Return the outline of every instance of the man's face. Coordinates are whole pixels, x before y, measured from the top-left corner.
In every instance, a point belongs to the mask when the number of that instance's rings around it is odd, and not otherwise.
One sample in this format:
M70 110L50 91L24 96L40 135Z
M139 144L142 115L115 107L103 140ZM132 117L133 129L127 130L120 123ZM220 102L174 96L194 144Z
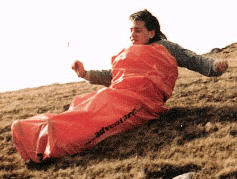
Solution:
M142 21L130 21L132 22L131 25L131 29L130 27L131 33L130 39L133 45L134 44L144 44L144 45L148 44L149 40L150 39L154 37L155 33L155 31L154 30L150 31L148 31L146 27L143 25L146 24Z

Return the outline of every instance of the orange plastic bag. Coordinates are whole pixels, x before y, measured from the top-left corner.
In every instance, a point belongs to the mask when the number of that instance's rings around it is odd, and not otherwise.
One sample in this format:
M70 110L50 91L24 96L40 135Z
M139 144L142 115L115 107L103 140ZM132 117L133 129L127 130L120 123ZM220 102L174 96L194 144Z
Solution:
M163 107L164 103L170 96L174 87L178 74L176 61L174 57L161 45L155 43L150 45L134 45L124 50L116 56L112 58L112 69L113 79L110 87L104 88L98 91L87 94L76 96L70 106L69 110L60 114L43 114L32 117L28 119L15 121L12 125L12 135L17 150L25 161L29 159L39 163L41 159L61 156L65 154L74 154L79 152L98 143L109 136L125 131L150 120L158 117L166 108Z

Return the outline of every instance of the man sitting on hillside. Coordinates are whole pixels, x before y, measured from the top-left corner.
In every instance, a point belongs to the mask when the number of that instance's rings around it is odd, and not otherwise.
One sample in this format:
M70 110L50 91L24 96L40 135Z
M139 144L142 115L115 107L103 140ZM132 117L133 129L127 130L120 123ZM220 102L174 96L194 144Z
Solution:
M123 50L116 56L112 57L112 82L110 79L110 86L91 93L80 95L75 97L70 106L68 111L60 114L42 114L23 120L16 120L12 125L12 136L17 150L24 160L32 159L35 162L40 162L45 159L55 157L59 157L66 154L74 154L97 144L108 137L125 131L155 118L159 118L160 114L168 109L164 107L165 102L171 95L178 75L177 62L179 57L170 51L166 46L169 42L165 40L165 36L160 30L159 21L149 12L145 10L132 14L130 18L133 24L131 28L131 39L133 44L128 48ZM207 61L200 57L199 61L203 67L203 73L220 75L222 73L217 71L222 65L213 68L214 60ZM83 68L80 68L81 63L77 61L72 67L78 75L87 78L91 78L92 76L87 77Z

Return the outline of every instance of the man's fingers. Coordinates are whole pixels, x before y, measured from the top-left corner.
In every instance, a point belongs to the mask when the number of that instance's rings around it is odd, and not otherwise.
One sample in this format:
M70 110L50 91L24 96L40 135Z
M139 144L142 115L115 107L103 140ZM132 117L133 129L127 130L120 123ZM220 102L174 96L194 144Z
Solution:
M85 72L84 68L83 63L79 61L75 61L73 65L72 64L72 69L76 72L79 77L84 77L85 76Z
M221 72L222 72L223 74L224 70L225 72L228 67L228 62L224 60L223 61L219 61L215 63L215 65L216 71Z
M79 63L79 61L75 61L72 66L73 71L74 70L78 69L80 61Z

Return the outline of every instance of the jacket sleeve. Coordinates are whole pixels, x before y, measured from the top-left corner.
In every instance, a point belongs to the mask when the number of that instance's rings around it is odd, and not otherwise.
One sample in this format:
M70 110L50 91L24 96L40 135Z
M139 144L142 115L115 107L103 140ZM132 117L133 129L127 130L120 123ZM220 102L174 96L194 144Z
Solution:
M162 44L176 59L179 67L184 67L188 69L199 73L205 76L211 77L216 76L221 76L222 74L223 73L214 71L214 64L217 59L214 58L201 55L197 55L197 54L189 50L183 48L179 45L166 40L162 40L157 42L157 43Z
M96 70L92 70L88 71L90 76L89 79L89 83L91 84L95 84L107 86L107 87L111 85L112 75L112 74L111 70L100 70L102 71Z

